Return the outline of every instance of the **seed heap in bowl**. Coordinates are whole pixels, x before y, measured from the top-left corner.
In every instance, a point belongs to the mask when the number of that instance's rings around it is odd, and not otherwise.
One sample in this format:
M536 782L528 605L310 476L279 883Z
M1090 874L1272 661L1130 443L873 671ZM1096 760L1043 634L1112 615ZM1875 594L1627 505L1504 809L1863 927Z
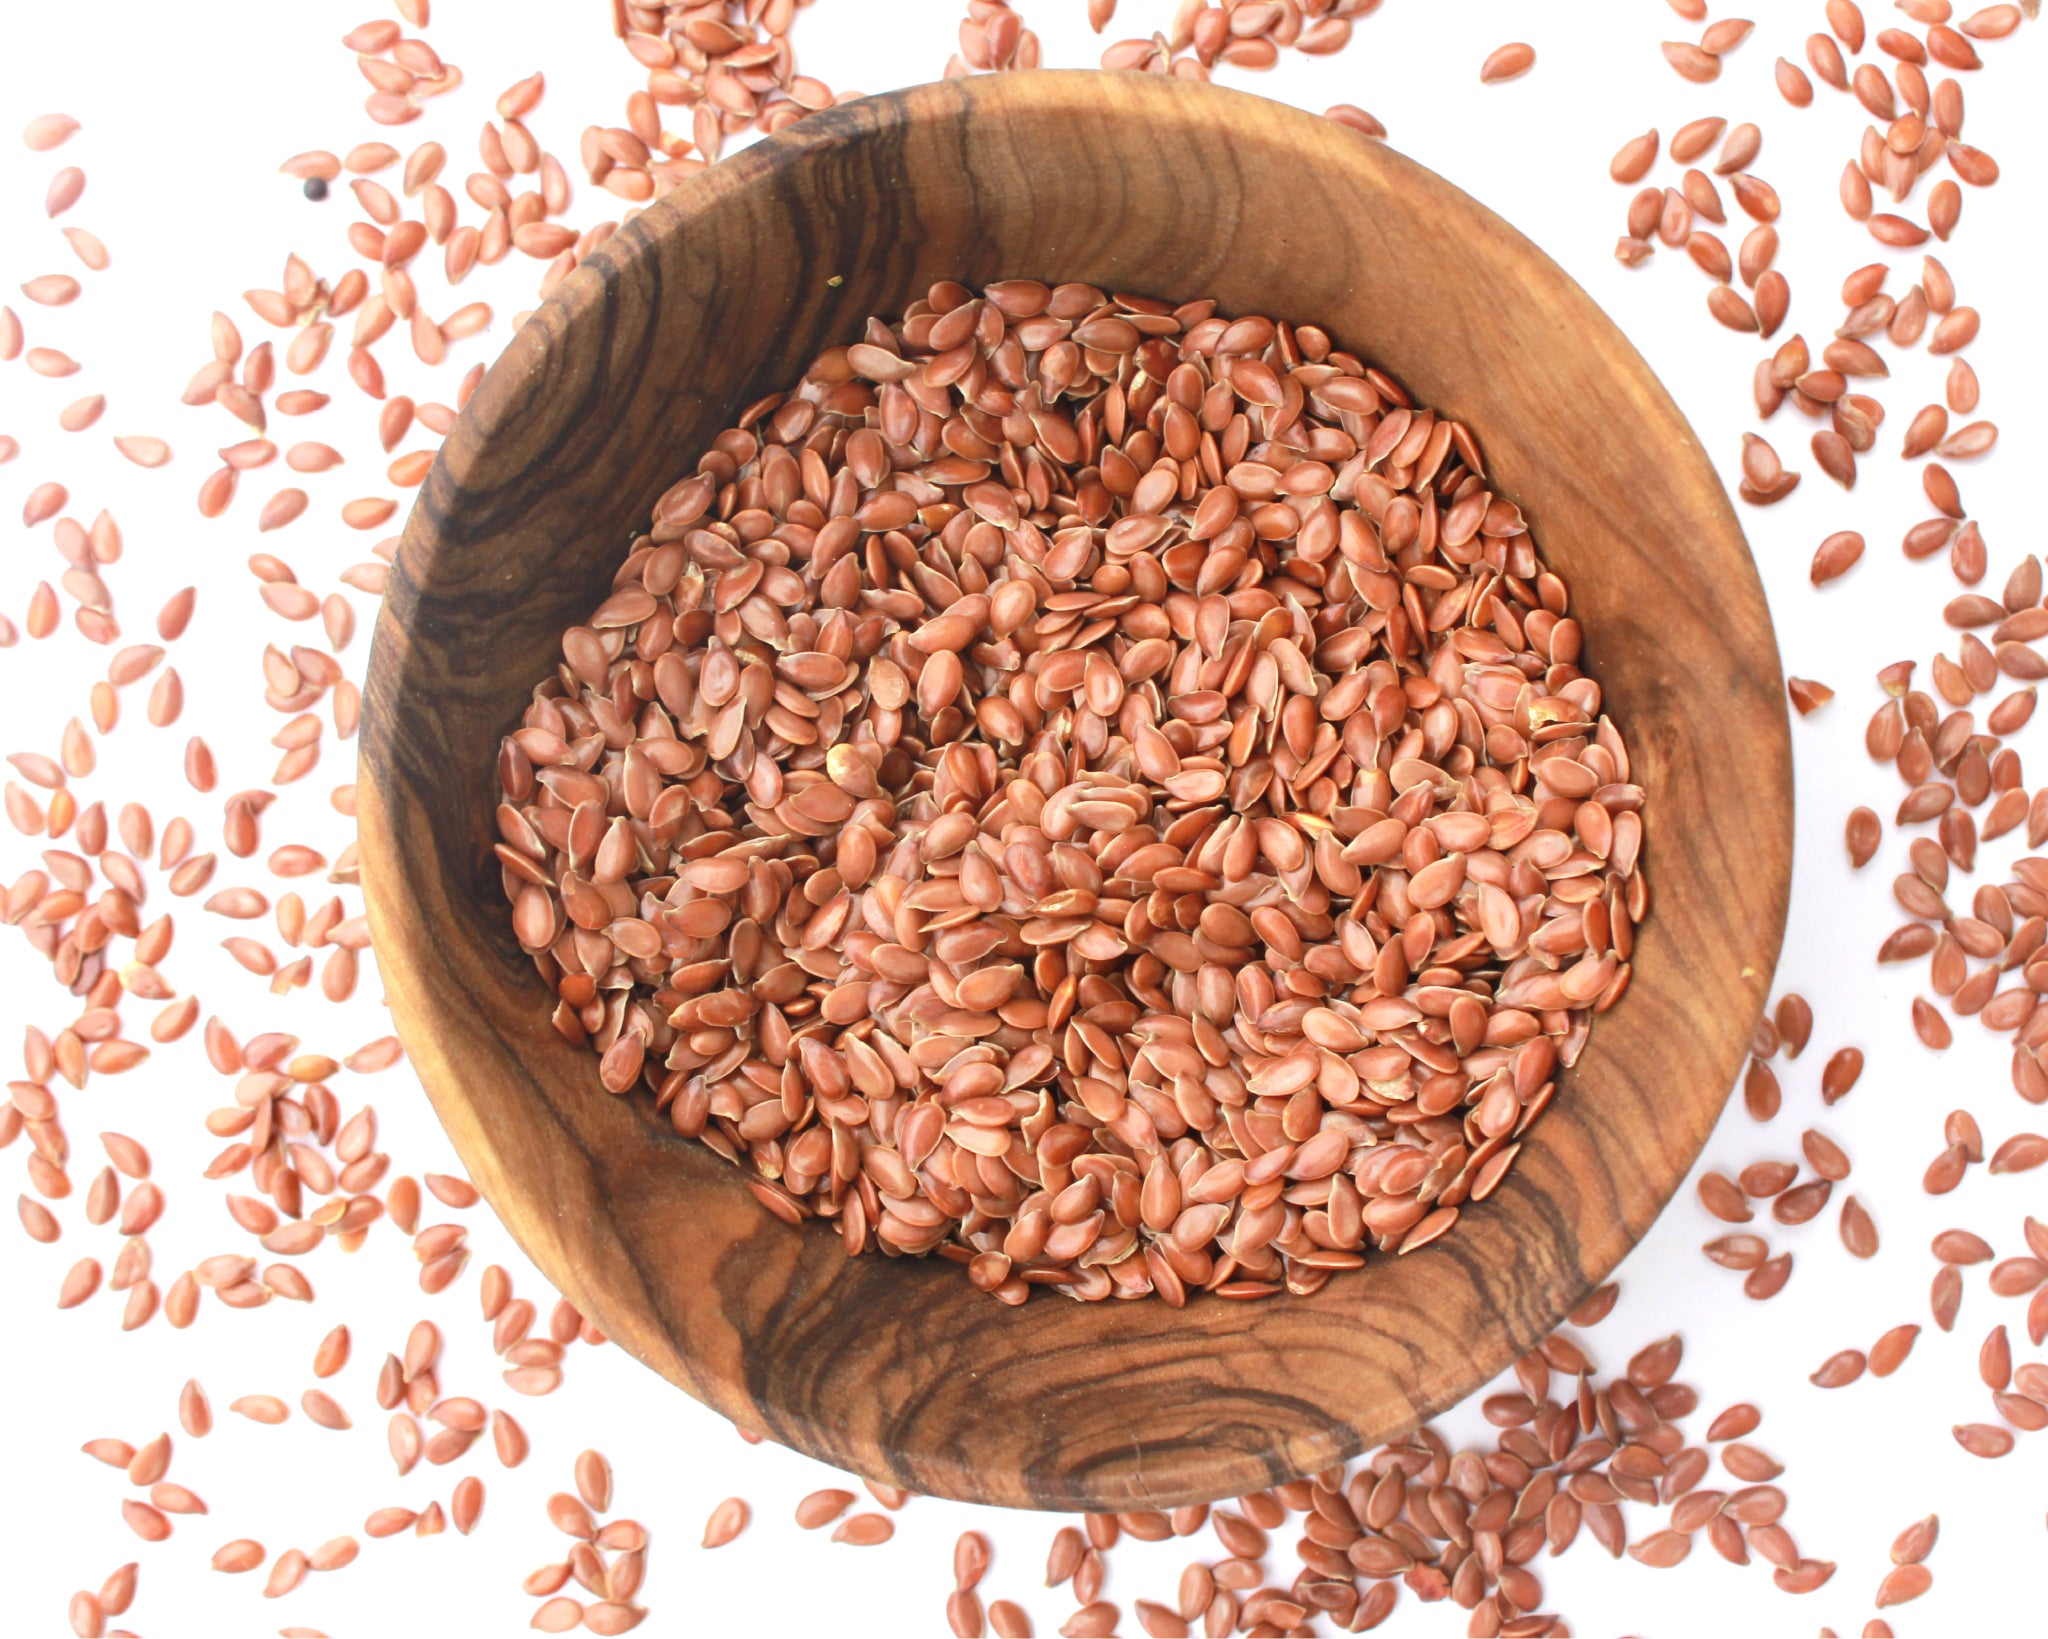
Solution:
M1564 584L1541 565L1517 507L1489 493L1475 440L1309 326L1020 279L973 291L942 282L900 320L821 355L795 389L754 403L673 488L501 751L500 856L516 934L557 996L556 1027L597 1051L610 1093L647 1086L676 1129L745 1167L754 1193L783 1219L833 1218L850 1252L941 1253L1007 1303L1049 1284L1077 1298L1308 1293L1373 1249L1413 1251L1497 1187L1599 1013L1622 995L1648 886L1639 868L1642 793L1581 654Z

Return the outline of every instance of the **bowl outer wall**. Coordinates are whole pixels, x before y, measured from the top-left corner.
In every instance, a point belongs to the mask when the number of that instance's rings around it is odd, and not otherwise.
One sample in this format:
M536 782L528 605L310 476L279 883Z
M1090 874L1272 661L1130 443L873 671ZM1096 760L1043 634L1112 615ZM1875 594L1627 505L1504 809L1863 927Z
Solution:
M1345 1459L1458 1401L1547 1334L1642 1234L1688 1171L1723 1103L1769 983L1786 916L1792 816L1788 722L1768 613L1740 528L1698 442L1646 365L1581 289L1513 229L1427 170L1335 123L1245 94L1149 76L1043 71L923 86L819 113L696 176L618 231L513 338L448 437L406 528L377 630L361 732L361 857L376 951L401 1037L471 1176L540 1268L613 1340L726 1416L833 1464L926 1493L1047 1509L1160 1507L1238 1493ZM726 1162L674 1136L646 1099L605 1096L592 1057L552 1031L544 990L512 940L490 846L494 746L557 657L560 632L599 602L639 520L743 403L791 382L820 347L856 338L867 314L898 312L935 279L1066 278L1317 323L1477 434L1493 485L1525 506L1546 560L1565 577L1645 790L1653 911L1638 940L1635 977L1493 1196L1428 1249L1335 1279L1313 1299L1077 1305L1042 1295L1019 1310L991 1303L938 1260L845 1259L834 1234L792 1231L761 1210Z

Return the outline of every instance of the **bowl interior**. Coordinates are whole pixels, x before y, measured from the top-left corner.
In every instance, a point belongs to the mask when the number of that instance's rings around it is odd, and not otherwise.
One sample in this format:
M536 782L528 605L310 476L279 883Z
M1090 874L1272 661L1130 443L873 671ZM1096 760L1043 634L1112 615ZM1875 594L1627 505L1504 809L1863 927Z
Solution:
M625 226L516 336L449 437L407 528L376 639L363 728L362 838L375 945L402 1037L472 1176L539 1266L616 1342L729 1417L834 1464L931 1494L1055 1508L1163 1506L1240 1492L1327 1465L1404 1431L1474 1389L1547 1333L1643 1232L1687 1171L1722 1104L1770 979L1785 916L1791 827L1789 743L1776 653L1758 580L1727 501L1694 437L1642 361L1579 288L1514 231L1440 179L1337 124L1249 96L1147 76L1044 72L928 86L823 113L709 170ZM651 504L746 401L792 382L819 348L856 338L867 314L895 314L937 278L1072 280L1319 324L1478 434L1493 487L1523 505L1545 558L1569 583L1588 649L1648 793L1646 862L1656 890L1627 997L1604 1018L1501 1189L1443 1240L1293 1299L1080 1305L1042 1294L1019 1310L989 1302L939 1262L844 1257L835 1235L773 1220L717 1156L677 1138L645 1099L604 1095L593 1058L552 1031L546 992L513 941L491 854L494 748L559 652L559 633L594 607Z

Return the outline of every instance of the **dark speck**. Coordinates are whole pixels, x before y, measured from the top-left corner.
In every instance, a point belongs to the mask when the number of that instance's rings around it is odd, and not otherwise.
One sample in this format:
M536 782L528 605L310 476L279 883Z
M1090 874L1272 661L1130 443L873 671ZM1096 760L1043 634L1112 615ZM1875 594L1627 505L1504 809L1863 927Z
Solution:
M303 184L303 192L306 198L315 201L325 200L329 191L327 182L322 178L315 176L306 178Z

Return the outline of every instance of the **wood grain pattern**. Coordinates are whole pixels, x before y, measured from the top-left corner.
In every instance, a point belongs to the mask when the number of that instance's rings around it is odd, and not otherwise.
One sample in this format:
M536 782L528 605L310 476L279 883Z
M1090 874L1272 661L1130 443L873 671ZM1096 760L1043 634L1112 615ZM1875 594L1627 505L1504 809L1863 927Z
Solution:
M1759 583L1729 504L1693 435L1644 363L1582 291L1512 229L1430 173L1334 123L1241 94L1154 77L1082 72L992 76L869 99L819 115L707 171L623 228L513 340L449 438L409 522L376 636L362 734L361 849L377 953L402 1037L473 1178L536 1262L614 1341L730 1418L836 1465L928 1493L1043 1508L1164 1506L1240 1492L1344 1459L1457 1401L1542 1337L1645 1230L1687 1171L1720 1109L1769 983L1786 913L1792 820L1788 729L1776 651ZM834 1234L792 1230L766 1214L716 1155L676 1138L645 1099L604 1095L592 1056L555 1035L544 990L512 939L490 852L494 747L558 652L559 633L593 607L652 501L743 403L791 381L820 347L856 338L865 315L898 312L935 279L1063 278L1319 323L1477 432L1497 487L1524 506L1546 557L1564 575L1649 799L1646 862L1657 892L1627 999L1605 1018L1500 1192L1428 1249L1339 1278L1306 1301L997 1305L938 1262L845 1257Z

